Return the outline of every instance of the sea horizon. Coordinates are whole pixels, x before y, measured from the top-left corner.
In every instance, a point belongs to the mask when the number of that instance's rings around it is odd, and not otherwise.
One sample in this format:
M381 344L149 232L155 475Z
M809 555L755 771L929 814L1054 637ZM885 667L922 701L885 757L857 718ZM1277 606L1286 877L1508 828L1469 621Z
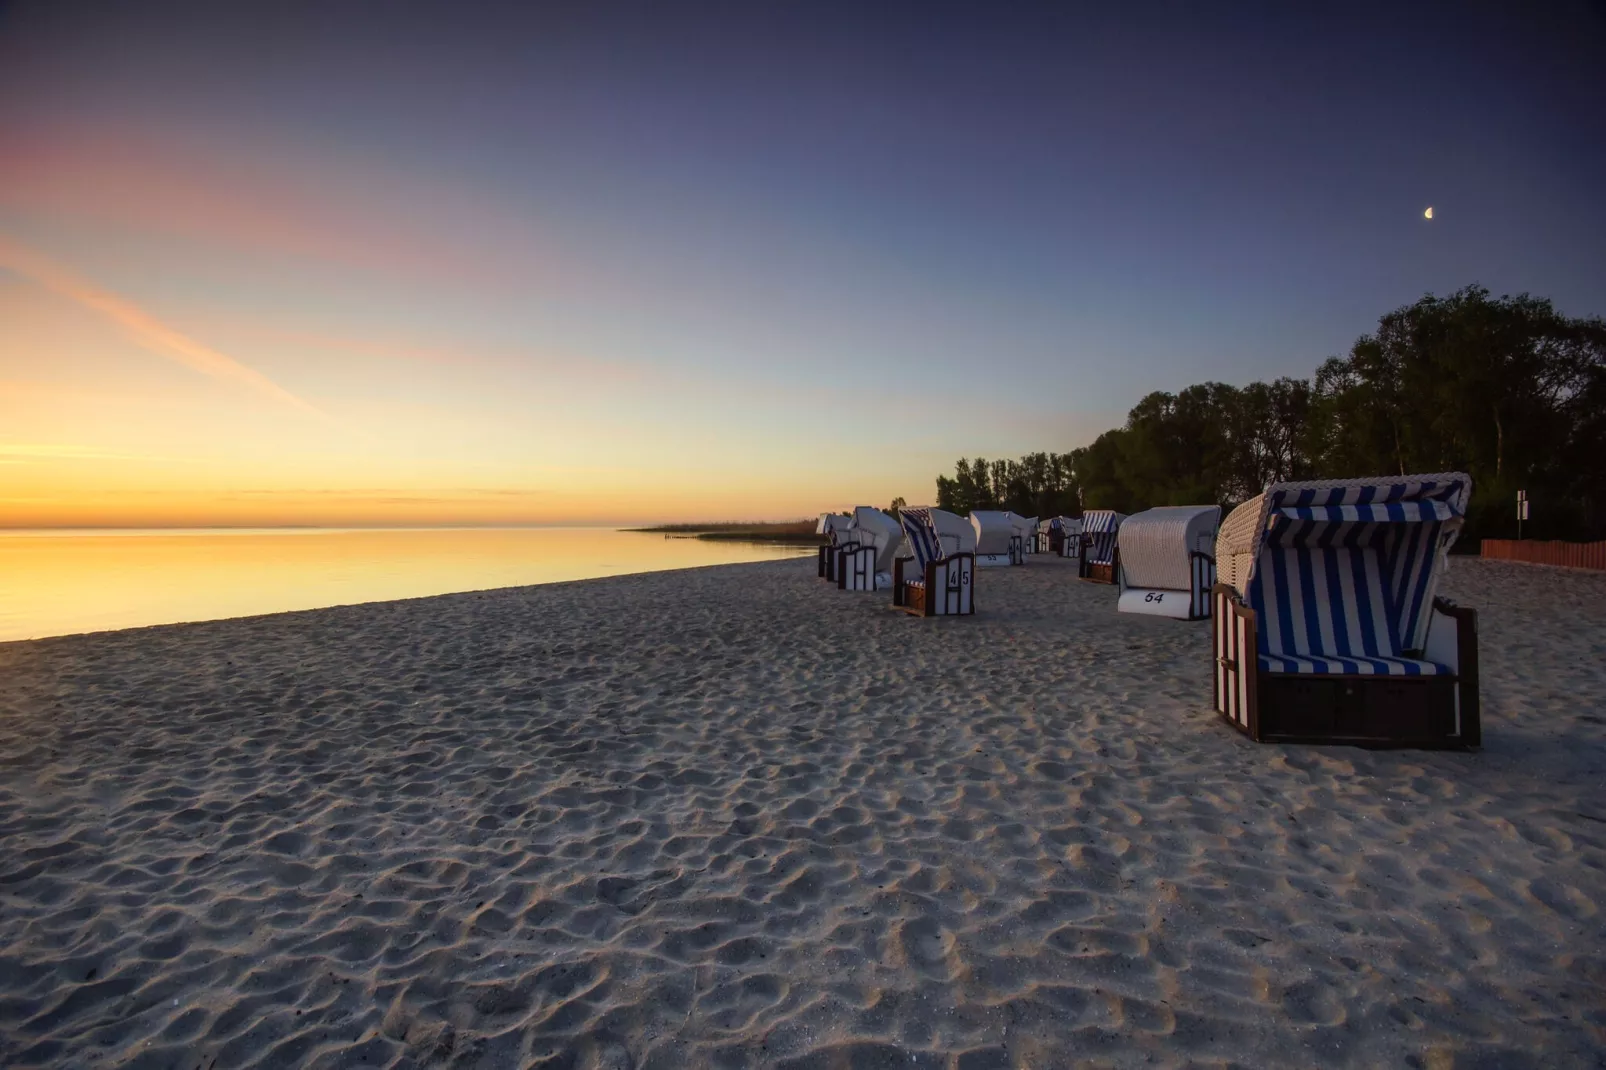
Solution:
M29 529L0 529L0 643L163 624L185 623L713 565L787 559L809 553L808 547L769 542L706 540L612 526L533 526Z
M328 524L226 525L140 526L136 525L105 525L0 527L0 537L37 535L41 536L84 534L102 535L252 533L408 531L497 530L599 530L656 533L653 529L666 526L705 526L711 529L731 525L784 523L788 521L721 520L717 521L663 521L641 522L508 524L440 523L436 524Z

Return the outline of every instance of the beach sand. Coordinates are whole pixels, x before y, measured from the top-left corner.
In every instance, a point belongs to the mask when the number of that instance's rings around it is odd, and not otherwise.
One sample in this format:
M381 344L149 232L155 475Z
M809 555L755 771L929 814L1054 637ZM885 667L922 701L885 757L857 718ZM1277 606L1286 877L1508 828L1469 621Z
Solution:
M1458 558L1443 592L1480 610L1485 749L1473 754L1253 745L1212 714L1208 626L1115 614L1115 590L1078 582L1067 562L981 572L975 619L917 620L888 609L888 597L828 590L805 561L705 569L0 645L0 1065L15 1066L913 1067L1210 1066L1601 1066L1606 1046L1606 575Z

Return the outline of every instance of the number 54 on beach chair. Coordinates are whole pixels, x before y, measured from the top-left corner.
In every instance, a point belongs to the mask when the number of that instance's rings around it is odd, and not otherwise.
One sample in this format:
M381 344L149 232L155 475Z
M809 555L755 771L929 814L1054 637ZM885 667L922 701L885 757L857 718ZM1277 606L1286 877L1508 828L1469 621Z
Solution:
M1200 620L1209 616L1216 575L1213 556L1221 512L1220 506L1171 506L1151 509L1129 516L1121 523L1117 536L1118 550L1119 612L1164 616L1182 620Z

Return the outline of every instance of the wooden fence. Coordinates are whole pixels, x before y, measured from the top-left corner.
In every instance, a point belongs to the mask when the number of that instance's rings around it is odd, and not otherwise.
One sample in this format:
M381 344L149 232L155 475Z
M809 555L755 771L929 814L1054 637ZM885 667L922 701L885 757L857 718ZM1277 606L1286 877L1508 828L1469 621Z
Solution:
M1606 541L1589 543L1575 543L1556 541L1483 539L1481 543L1481 556L1485 558L1574 567L1606 570Z

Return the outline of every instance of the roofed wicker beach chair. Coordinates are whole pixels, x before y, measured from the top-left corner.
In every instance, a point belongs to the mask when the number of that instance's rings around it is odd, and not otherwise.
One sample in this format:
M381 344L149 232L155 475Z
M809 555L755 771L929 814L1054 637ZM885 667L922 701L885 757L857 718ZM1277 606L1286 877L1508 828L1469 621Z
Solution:
M1003 511L971 510L969 521L974 531L976 564L980 567L1003 566L1024 564L1024 547L1012 519L1014 514Z
M1118 611L1122 612L1164 616L1182 620L1198 620L1210 617L1212 588L1215 583L1215 540L1221 516L1220 506L1176 506L1155 508L1129 516L1121 524L1117 535L1119 594Z
M1082 519L1061 516L1047 519L1040 522L1038 528L1038 552L1067 558L1080 559L1081 552Z
M954 514L932 508L906 508L899 511L899 518L911 556L897 557L894 569L894 604L912 614L924 616L947 615L969 615L974 613L973 591L976 563L973 542L966 549L950 549L944 544L952 538L961 546L965 543L957 537L957 528L966 522ZM945 527L956 535L944 534Z
M1455 748L1481 744L1476 613L1435 596L1448 554L1463 525L1472 481L1463 473L1276 484L1233 511L1223 523L1215 547L1220 581L1214 587L1215 708L1228 722L1258 741Z
M1007 514L1014 529L1014 535L1021 540L1022 552L1026 555L1034 555L1036 551L1036 534L1038 521L1037 517L1024 517L1009 511Z
M943 555L966 553L974 555L976 548L976 532L969 519L941 509L931 508L929 512L932 523L937 533Z
M1079 567L1079 576L1089 581L1116 584L1118 560L1117 533L1126 515L1108 510L1086 510L1083 515L1082 555Z
M818 547L818 577L833 582L837 581L837 562L841 550L858 548L852 536L853 518L851 514L824 513L818 518L816 534L826 535L827 541Z
M904 537L900 523L882 510L866 506L858 506L852 514L852 529L854 541L851 549L839 550L835 571L839 590L870 591L891 588L896 558L903 545Z

